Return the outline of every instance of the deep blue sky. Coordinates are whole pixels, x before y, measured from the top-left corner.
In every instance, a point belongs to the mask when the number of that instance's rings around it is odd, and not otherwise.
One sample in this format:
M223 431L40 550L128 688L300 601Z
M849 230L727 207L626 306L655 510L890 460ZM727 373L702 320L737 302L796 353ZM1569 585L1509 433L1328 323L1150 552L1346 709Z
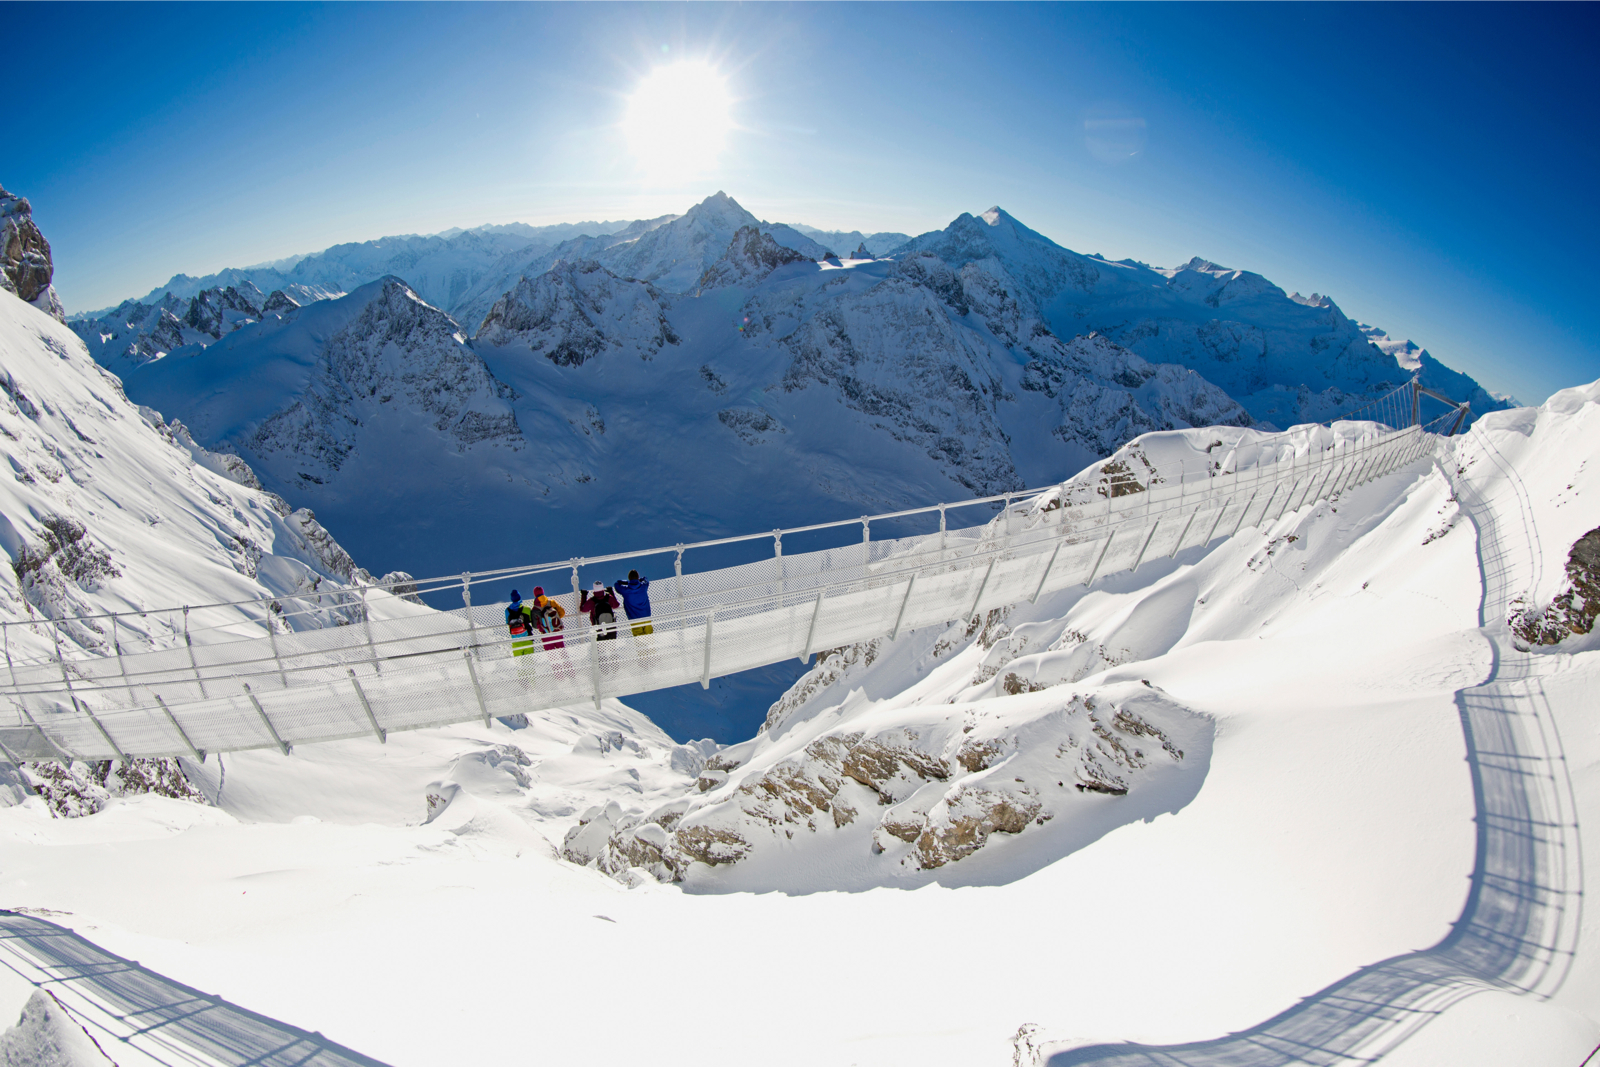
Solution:
M145 293L178 271L198 274L377 236L497 222L632 218L680 210L720 187L767 220L918 233L996 204L1067 247L1170 266L1195 254L1262 273L1287 289L1330 294L1351 316L1420 342L1442 360L1528 402L1600 375L1590 263L1597 251L1597 10L1596 5L936 5L563 6L9 5L6 10L12 108L0 157L0 184L29 197L56 253L58 290L72 311ZM617 132L628 91L655 63L704 57L728 75L738 129L705 176L673 184L645 176ZM1085 124L1110 119L1132 140L1117 159L1093 150Z

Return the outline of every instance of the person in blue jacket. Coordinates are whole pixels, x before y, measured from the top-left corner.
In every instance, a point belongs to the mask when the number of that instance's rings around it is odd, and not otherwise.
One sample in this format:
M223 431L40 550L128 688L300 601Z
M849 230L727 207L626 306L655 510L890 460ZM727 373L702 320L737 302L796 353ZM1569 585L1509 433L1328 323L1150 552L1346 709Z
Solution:
M505 615L512 642L513 656L521 656L531 653L534 649L532 610L523 603L517 590L512 590L510 596L510 604L505 610Z
M649 580L641 577L637 570L630 570L628 579L624 581L620 580L613 584L613 589L621 597L624 610L630 622L633 636L640 637L653 633L653 626L650 619L651 611L648 595Z

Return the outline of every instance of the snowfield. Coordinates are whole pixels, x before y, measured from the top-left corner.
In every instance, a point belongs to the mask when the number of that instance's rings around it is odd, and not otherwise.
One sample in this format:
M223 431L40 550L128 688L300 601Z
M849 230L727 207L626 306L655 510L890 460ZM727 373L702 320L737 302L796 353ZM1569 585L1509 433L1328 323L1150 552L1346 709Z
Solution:
M1599 1040L1600 967L1594 918L1579 919L1580 843L1600 855L1600 745L1591 698L1600 672L1591 635L1522 651L1506 620L1563 594L1569 548L1594 526L1600 382L1532 408L1488 415L1431 460L1201 549L974 620L827 653L742 745L679 745L617 701L528 716L528 722L457 728L184 763L206 803L149 795L111 797L97 815L58 820L36 796L0 810L0 904L63 925L144 968L395 1065L449 1062L911 1064L1296 1062L1308 1036L1329 1056L1391 1051L1387 1063L1581 1062ZM61 1000L117 1063L146 1063L159 1038L75 1004L67 982ZM21 1013L34 974L17 948L1 1008ZM1151 462L1193 449L1194 430L1145 437ZM1355 1002L1326 991L1340 982L1366 983ZM699 826L702 856L682 845Z

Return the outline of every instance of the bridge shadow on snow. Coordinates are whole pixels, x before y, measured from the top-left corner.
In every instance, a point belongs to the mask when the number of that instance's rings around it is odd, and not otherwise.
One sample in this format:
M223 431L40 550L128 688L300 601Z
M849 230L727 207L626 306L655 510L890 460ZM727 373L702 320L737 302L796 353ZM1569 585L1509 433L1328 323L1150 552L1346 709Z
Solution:
M1541 680L1549 658L1500 651L1505 609L1516 581L1517 559L1507 548L1492 513L1471 491L1457 490L1478 532L1483 595L1479 615L1496 652L1487 681L1457 693L1456 702L1465 737L1475 802L1476 854L1466 905L1449 935L1432 948L1390 958L1352 973L1251 1029L1213 1040L1174 1045L1105 1044L1060 1051L1043 1060L1051 1067L1094 1064L1121 1067L1257 1067L1371 1061L1392 1050L1452 1004L1486 988L1548 996L1557 991L1573 961L1582 903L1582 876L1572 790L1557 728ZM1530 535L1529 509L1523 506L1520 527L1510 534L1528 542L1526 555L1537 572L1539 545Z
M67 986L86 995L134 1034L169 1048L179 1046L205 1056L208 1062L247 1067L386 1067L379 1061L350 1050L320 1035L263 1016L172 980L104 950L69 929L29 915L0 910L0 943L49 977L39 985ZM105 1050L115 1060L115 1047Z

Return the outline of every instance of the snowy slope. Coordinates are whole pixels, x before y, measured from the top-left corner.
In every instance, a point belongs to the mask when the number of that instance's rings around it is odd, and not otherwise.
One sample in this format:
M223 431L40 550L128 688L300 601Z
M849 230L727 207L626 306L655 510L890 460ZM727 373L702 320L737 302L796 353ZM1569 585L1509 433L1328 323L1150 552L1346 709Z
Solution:
M826 656L751 742L722 751L672 748L616 704L536 716L526 730L463 728L277 754L242 754L200 776L220 810L148 796L120 801L88 819L51 821L32 802L0 811L0 894L166 974L392 1062L704 1063L706 1040L679 1038L686 1019L714 1029L717 1058L768 1063L980 1064L1226 1062L1317 1043L1304 1062L1371 1057L1359 1041L1408 1037L1382 1062L1412 1064L1580 1063L1598 1042L1596 920L1585 914L1571 973L1553 1001L1492 991L1433 951L1473 922L1479 780L1514 789L1546 772L1491 778L1499 749L1468 747L1461 701L1504 664L1502 588L1542 600L1559 593L1567 545L1593 525L1582 504L1598 491L1600 385L1556 396L1544 409L1490 415L1441 457L1214 545L937 633L915 633ZM1514 687L1508 715L1564 737L1576 805L1523 845L1489 856L1530 863L1540 906L1573 896L1575 871L1539 857L1561 834L1600 827L1600 751L1589 717L1598 653L1579 644L1534 655L1539 685ZM608 876L551 857L555 842L576 852L609 823L612 859L699 824L739 807L732 826L756 841L735 863L690 861L679 884L658 882L646 864ZM1219 438L1247 465L1261 435L1228 427L1149 436L1122 460L1186 464ZM774 1005L804 1000L804 1025L773 1027ZM1402 969L1410 959L1435 993L1413 1002ZM1390 984L1341 997L1347 978L1393 974ZM866 964L870 991L847 976ZM841 795L854 818L835 822Z
M289 616L277 625L298 628L348 620L353 606L341 592L349 583L370 580L307 510L293 511L283 498L263 490L251 469L234 456L214 454L196 444L185 427L128 401L117 378L94 363L70 329L8 293L0 296L0 365L5 373L0 425L10 477L0 482L0 537L11 564L0 572L0 617L6 621L7 653L16 658L44 657L53 652L52 619L64 644L104 653L180 643L185 625L196 634L261 633L265 607L199 609L189 616L156 608L308 593L309 601L287 601L290 613L321 603L321 614ZM113 629L105 618L80 618L110 611L128 612Z

